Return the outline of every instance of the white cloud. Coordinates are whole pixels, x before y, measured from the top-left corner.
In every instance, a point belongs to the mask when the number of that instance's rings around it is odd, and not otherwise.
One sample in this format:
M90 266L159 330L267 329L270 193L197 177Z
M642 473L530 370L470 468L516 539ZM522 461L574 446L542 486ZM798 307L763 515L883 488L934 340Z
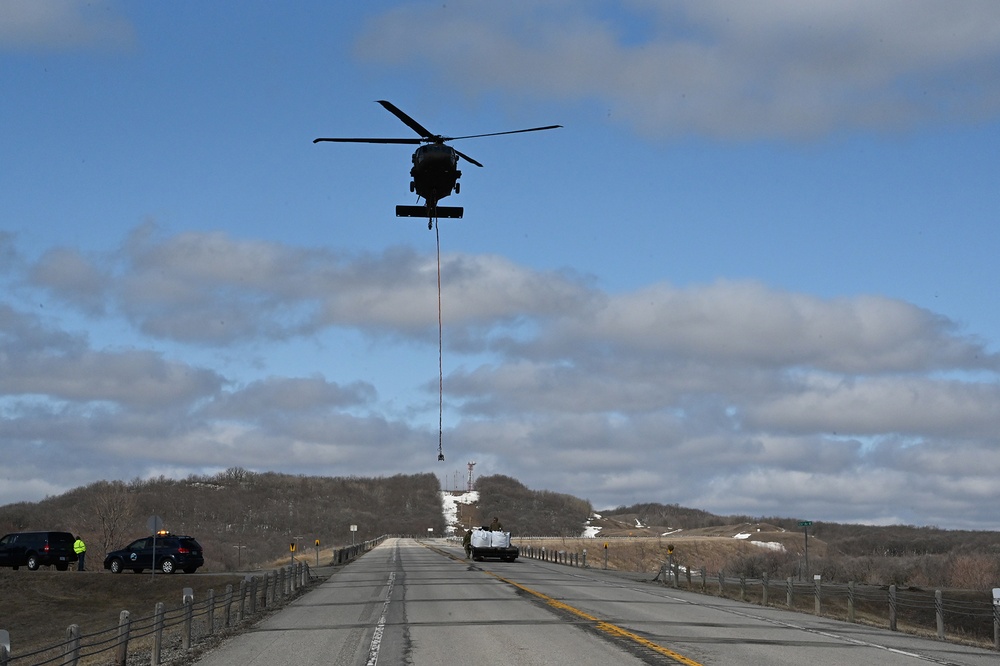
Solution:
M113 1L107 0L4 0L0 5L0 50L12 50L17 49L58 51L75 50L81 48L117 49L131 46L135 38L133 26L121 14Z
M355 45L359 56L369 61L433 70L446 84L479 95L501 89L506 95L549 96L591 101L645 135L668 136L695 133L719 138L812 137L847 128L897 130L932 121L970 122L993 116L1000 110L1000 90L994 73L1000 64L1000 6L990 0L943 3L927 0L892 0L885 2L804 3L791 0L739 3L714 0L671 2L631 1L612 6L591 2L484 3L462 0L446 4L412 3L387 11L372 21Z
M536 271L495 256L454 254L446 257L451 370L445 378L445 450L479 462L477 474L504 473L534 487L577 494L602 507L639 501L677 502L714 511L764 515L795 513L809 518L998 526L984 497L1000 468L994 418L1000 411L997 354L945 317L897 300L872 295L822 299L749 282L728 281L683 287L657 283L627 293L606 293L572 273ZM379 382L369 377L272 375L247 381L215 366L214 351L233 355L277 339L290 346L334 328L357 335L366 355L401 344L431 354L436 344L436 268L431 257L395 248L379 254L346 255L212 233L188 233L165 237L142 227L115 253L70 256L68 274L99 277L80 287L62 276L51 252L35 262L15 261L7 272L19 288L0 308L0 440L10 443L4 469L28 488L35 477L68 487L99 478L133 478L166 469L196 473L235 466L298 473L373 475L436 470L437 431L386 415ZM133 329L136 348L104 350L73 330L82 315L95 324ZM77 306L77 314L30 309L34 292ZM218 308L239 324L237 332L214 329ZM427 404L436 403L438 382L427 381Z

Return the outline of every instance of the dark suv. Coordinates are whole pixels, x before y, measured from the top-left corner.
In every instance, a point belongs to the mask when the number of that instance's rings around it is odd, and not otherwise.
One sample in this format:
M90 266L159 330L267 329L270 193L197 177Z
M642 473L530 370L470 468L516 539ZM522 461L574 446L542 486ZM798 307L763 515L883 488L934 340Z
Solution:
M169 534L158 534L136 540L124 548L109 553L103 563L104 568L116 574L131 568L136 574L145 570L157 569L168 574L181 570L187 573L193 573L204 564L203 551L201 546L193 537Z
M0 539L0 566L9 566L16 570L21 566L25 566L30 570L36 570L41 566L54 565L60 571L66 571L71 563L76 562L78 558L73 548L75 538L70 532L44 531L24 532L7 534Z

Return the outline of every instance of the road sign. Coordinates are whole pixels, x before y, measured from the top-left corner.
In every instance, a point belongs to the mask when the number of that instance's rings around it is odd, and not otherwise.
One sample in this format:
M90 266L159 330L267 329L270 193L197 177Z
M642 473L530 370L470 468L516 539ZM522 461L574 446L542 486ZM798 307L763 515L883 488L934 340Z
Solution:
M802 527L806 527L814 525L812 521L798 521L798 526Z

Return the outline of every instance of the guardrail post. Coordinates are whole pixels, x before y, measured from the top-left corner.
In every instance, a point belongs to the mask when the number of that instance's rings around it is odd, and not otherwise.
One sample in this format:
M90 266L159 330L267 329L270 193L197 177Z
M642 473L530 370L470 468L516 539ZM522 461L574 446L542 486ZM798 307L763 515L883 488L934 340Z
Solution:
M745 575L740 575L740 601L746 601L746 579Z
M817 574L814 577L814 610L816 615L821 615L821 576Z
M848 584L848 604L847 608L848 616L848 622L853 623L855 622L855 582L851 580Z
M210 589L207 591L208 601L208 607L207 630L208 635L210 636L214 634L216 599L214 589Z
M151 658L151 666L159 666L161 657L162 647L162 639L165 620L165 606L163 602L157 602L154 608L153 637L153 642Z
M793 578L789 576L786 580L786 604L788 608L793 608Z
M943 640L945 636L944 622L943 599L942 591L938 588L935 592L935 605L936 619L937 635L940 640Z
M762 606L767 607L768 605L768 574L764 573L761 580L762 586Z
M251 616L256 615L257 607L258 577L254 576L250 582L250 592L249 596L250 602L250 608L249 612Z
M182 648L186 651L190 649L192 637L193 609L194 596L192 588L184 588L182 596L183 611L184 615L183 619Z
M276 603L280 604L280 600L284 599L284 569L280 568L275 571L276 578L275 595Z
M720 597L724 592L724 573L721 569L718 573L718 585Z
M63 664L67 666L77 665L79 659L80 645L80 629L78 624L71 624L67 629L66 635L67 639L64 650L63 657Z
M241 622L245 619L246 594L249 586L249 575L240 582L240 591L239 612L238 621Z
M115 662L118 666L126 666L128 645L130 630L130 615L128 609L120 611Z
M889 628L892 632L897 630L897 602L896 595L897 589L895 584L889 585Z
M224 627L228 628L231 624L231 607L234 593L232 584L228 584L226 588L226 596L224 612Z
M703 593L706 591L707 583L707 571L706 567L701 567L700 571L701 579L701 590Z

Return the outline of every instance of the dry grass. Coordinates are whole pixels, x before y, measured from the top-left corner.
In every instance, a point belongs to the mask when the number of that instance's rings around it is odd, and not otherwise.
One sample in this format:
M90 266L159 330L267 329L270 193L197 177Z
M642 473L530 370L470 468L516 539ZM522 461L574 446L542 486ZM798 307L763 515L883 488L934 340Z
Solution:
M67 628L73 624L78 624L82 635L117 627L121 610L128 610L133 617L151 615L157 602L163 602L168 609L181 606L183 588L193 588L195 601L207 599L209 589L214 589L218 598L229 584L237 588L243 576L234 574L158 575L126 573L115 575L101 571L85 572L60 572L45 568L34 571L3 568L0 572L0 628L9 631L12 657L61 643L65 640Z

